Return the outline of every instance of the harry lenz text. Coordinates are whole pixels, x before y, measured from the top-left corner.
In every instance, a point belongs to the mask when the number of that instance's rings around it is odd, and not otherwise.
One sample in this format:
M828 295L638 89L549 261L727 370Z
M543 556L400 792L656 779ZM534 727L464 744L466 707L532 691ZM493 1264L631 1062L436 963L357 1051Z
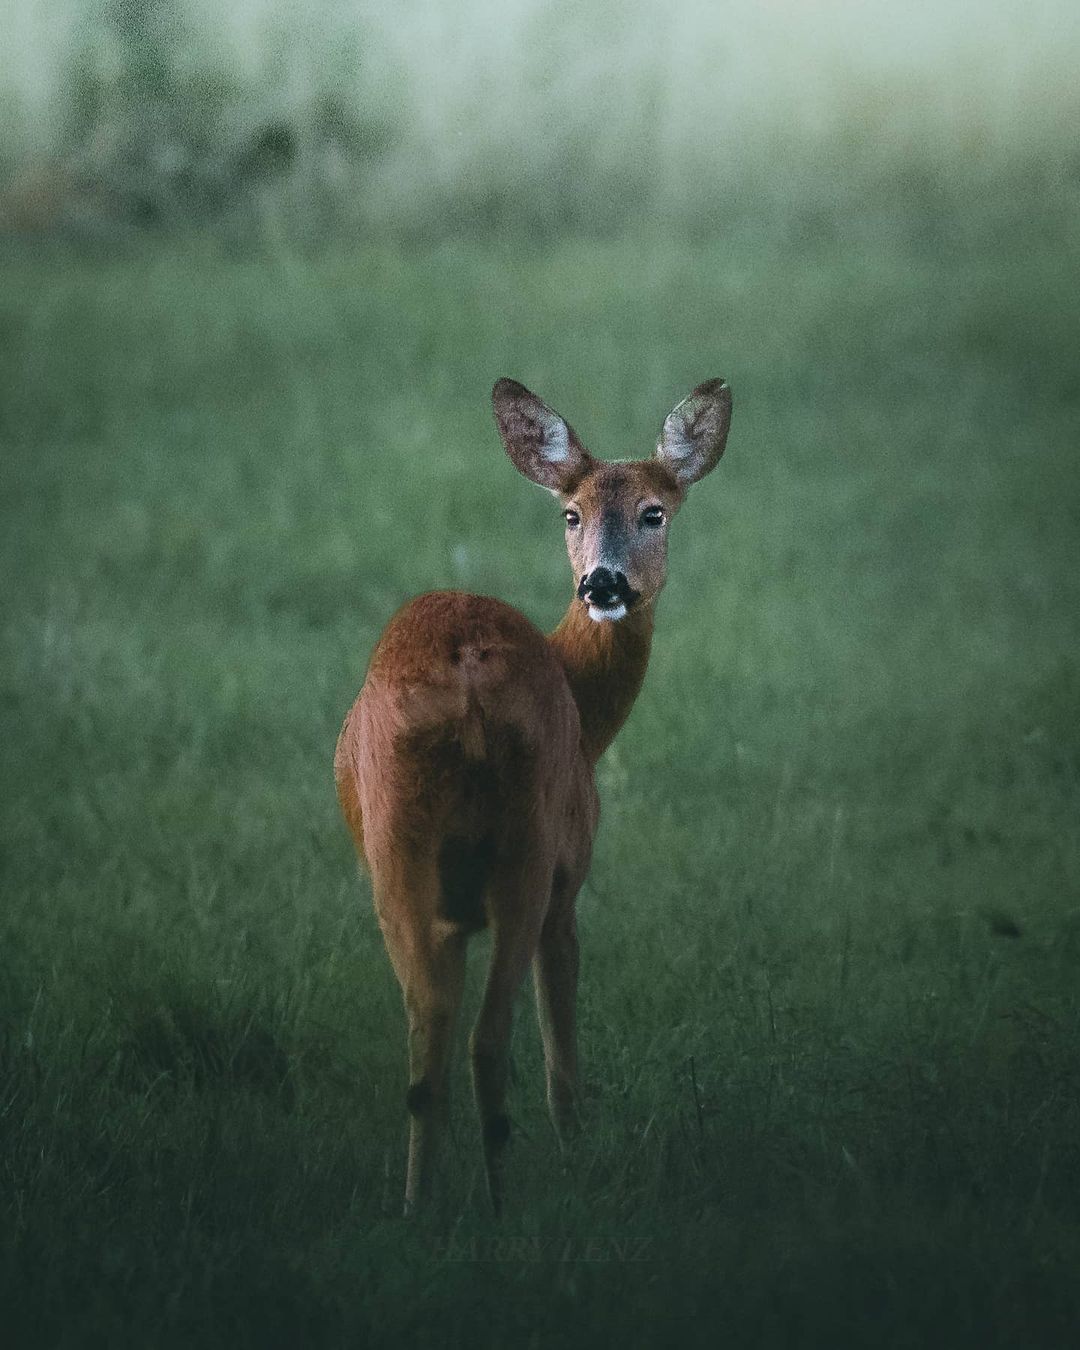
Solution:
M629 1236L595 1238L573 1237L550 1237L505 1234L485 1237L447 1237L435 1239L431 1245L434 1259L451 1262L589 1263L626 1263L648 1261L653 1253L653 1239L648 1236Z

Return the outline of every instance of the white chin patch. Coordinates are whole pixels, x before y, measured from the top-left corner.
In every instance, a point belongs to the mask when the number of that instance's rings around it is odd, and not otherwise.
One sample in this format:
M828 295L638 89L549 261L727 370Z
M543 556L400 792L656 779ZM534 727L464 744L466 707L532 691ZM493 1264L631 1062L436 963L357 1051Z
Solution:
M618 605L608 608L602 608L592 605L588 606L589 617L596 622L613 621L620 620L626 616L628 610L624 604L620 603Z

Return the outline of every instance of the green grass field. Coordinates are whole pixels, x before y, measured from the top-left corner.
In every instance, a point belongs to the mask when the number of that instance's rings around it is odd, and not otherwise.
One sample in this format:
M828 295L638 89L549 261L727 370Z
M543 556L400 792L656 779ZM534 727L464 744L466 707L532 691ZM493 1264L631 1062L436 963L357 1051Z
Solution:
M1080 473L1080 350L1074 298L1080 243L1057 219L983 202L923 230L877 218L788 234L746 226L697 244L637 231L619 240L371 245L310 261L285 251L230 258L212 247L151 246L106 260L8 249L0 263L3 609L3 908L0 914L0 1303L9 1346L695 1345L1068 1346L1080 1320ZM499 595L551 627L571 591L557 509L512 470L492 425L487 394L498 375L519 377L561 410L600 456L649 454L665 411L702 378L725 374L736 397L728 454L677 520L651 671L630 723L599 769L604 816L591 878L580 899L587 1134L563 1164L545 1119L538 1031L523 997L515 1031L510 1210L496 1229L486 1211L463 1055L455 1065L456 1116L442 1209L424 1224L403 1219L405 1017L331 784L334 739L380 628L407 596L446 585ZM466 1014L473 1012L486 949L474 942Z

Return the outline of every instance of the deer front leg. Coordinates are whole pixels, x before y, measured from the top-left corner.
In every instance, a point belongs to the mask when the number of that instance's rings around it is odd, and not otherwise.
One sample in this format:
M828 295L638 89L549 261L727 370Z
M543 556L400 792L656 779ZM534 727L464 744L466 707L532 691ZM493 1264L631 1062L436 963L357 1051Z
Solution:
M572 899L549 914L542 930L533 966L537 1013L544 1049L548 1106L555 1131L561 1146L565 1147L580 1128L577 1103L576 1003L579 962L579 951Z

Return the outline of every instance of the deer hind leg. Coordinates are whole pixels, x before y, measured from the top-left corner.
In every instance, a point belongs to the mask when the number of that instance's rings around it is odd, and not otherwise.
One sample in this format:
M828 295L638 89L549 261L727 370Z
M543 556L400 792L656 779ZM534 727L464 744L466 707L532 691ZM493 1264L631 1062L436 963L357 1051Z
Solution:
M537 1013L544 1049L548 1107L559 1142L564 1147L579 1130L577 1092L576 1005L579 959L575 914L571 896L569 903L561 903L548 914L541 933L533 967Z
M406 1103L410 1118L405 1213L412 1213L429 1200L438 1147L448 1119L448 1068L456 1016L461 999L465 970L466 934L425 921L423 926L384 920L385 905L378 907L387 949L403 992L408 1024L409 1080ZM414 891L410 899L419 899Z
M466 938L461 932L445 935L415 973L405 992L409 1029L410 1085L405 1099L411 1117L405 1205L407 1214L426 1202L430 1193L433 1171L439 1143L448 1119L448 1069L456 1017L464 981Z
M492 876L490 918L493 933L491 958L481 1008L470 1039L473 1086L481 1125L488 1190L494 1213L500 1213L502 1198L502 1157L511 1129L505 1109L513 1004L535 950L549 895L551 867L523 868L511 877Z

